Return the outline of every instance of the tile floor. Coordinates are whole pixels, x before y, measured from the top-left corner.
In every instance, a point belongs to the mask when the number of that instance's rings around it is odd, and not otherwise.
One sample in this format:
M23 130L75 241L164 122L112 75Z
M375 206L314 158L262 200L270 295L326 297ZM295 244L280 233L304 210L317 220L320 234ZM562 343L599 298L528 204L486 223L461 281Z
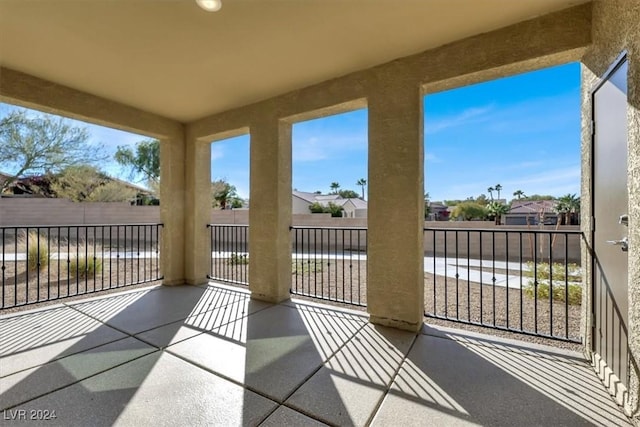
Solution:
M207 286L159 287L136 290L0 317L0 405L2 425L25 425L25 421L52 426L154 425L181 426L218 425L308 426L325 424L342 426L555 425L630 425L581 356L561 350L427 325L417 334L373 326L362 313L294 300L276 306L252 300L244 290L211 283Z

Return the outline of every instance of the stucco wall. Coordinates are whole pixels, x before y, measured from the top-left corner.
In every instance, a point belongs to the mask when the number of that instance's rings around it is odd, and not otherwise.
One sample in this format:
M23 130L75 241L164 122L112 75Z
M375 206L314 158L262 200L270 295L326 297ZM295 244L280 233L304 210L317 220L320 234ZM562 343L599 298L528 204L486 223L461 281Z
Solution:
M640 360L640 313L638 302L640 302L640 0L596 0L593 5L592 14L592 45L583 56L582 79L582 156L583 160L582 179L582 226L589 243L591 239L591 163L591 91L594 85L621 53L627 50L629 62L628 87L628 147L629 151L628 170L629 210L630 221L629 230L629 250L628 254L629 266L629 349L632 360ZM635 416L638 423L638 374L636 369L632 368L626 410ZM586 310L584 314L583 336L587 337L586 348L589 353L592 344L589 335L591 327L591 305L590 292L584 292L583 306ZM586 245L583 253L585 261L589 259ZM591 283L591 278L587 277L586 283ZM589 267L584 271L589 274Z
M127 203L75 203L65 199L25 198L0 198L0 226L35 225L103 224L160 223L160 211L158 206L131 206Z

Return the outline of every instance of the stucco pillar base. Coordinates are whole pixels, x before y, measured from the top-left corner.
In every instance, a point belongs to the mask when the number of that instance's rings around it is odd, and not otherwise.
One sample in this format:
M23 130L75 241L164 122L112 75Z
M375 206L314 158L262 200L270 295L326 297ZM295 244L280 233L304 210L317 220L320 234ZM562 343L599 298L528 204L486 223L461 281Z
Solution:
M369 321L374 324L408 331L413 332L419 332L422 328L423 325L422 316L419 321L413 323L402 320L388 318L374 315L370 315Z
M184 281L185 284L190 285L196 286L206 284L210 281L209 280L205 275L205 277L197 278L189 278Z
M290 300L290 294L282 295L276 295L261 293L262 292L251 291L251 298L257 300L270 303L277 304Z
M165 286L179 286L184 285L186 284L185 280L181 279L164 280L163 278L162 285Z

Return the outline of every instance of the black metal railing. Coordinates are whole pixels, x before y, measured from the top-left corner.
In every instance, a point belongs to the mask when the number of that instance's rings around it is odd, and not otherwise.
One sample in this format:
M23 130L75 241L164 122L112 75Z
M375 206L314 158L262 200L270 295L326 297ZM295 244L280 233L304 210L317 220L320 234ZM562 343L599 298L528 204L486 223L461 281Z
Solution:
M581 232L577 230L485 229L460 229L427 227L425 234L425 316L573 342L581 342L580 326L583 285L580 258Z
M366 266L367 232L366 228L345 228L309 227L293 226L292 231L292 274L291 293L297 295L347 304L361 306L366 306L366 279L367 275Z
M249 277L249 245L249 229L248 225L230 224L207 224L210 231L211 257L209 274L206 276L210 279L224 282L244 285L248 285Z
M159 261L159 252L162 224L106 224L98 225L22 226L0 227L1 262L0 267L1 292L0 299L0 308L4 309L85 294L137 284L161 280Z
M580 248L582 233L576 230L510 229L463 229L425 227L425 316L532 335L574 342L581 342L580 328L582 293L581 253ZM292 226L292 275L290 292L295 295L359 306L366 306L367 268L367 228ZM248 285L248 225L210 224L212 258L208 277L219 281Z

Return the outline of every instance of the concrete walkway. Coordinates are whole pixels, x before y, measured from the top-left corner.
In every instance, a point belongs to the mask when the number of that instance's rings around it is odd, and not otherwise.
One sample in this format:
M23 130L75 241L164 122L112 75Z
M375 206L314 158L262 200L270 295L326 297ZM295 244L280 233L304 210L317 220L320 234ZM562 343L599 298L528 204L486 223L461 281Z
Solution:
M213 284L206 286L155 287L62 304L0 318L0 403L6 427L38 420L44 425L79 426L237 426L333 425L346 426L531 426L630 425L581 355L552 348L426 325L418 334L372 326L363 313L293 300L277 305L253 301L244 290Z

